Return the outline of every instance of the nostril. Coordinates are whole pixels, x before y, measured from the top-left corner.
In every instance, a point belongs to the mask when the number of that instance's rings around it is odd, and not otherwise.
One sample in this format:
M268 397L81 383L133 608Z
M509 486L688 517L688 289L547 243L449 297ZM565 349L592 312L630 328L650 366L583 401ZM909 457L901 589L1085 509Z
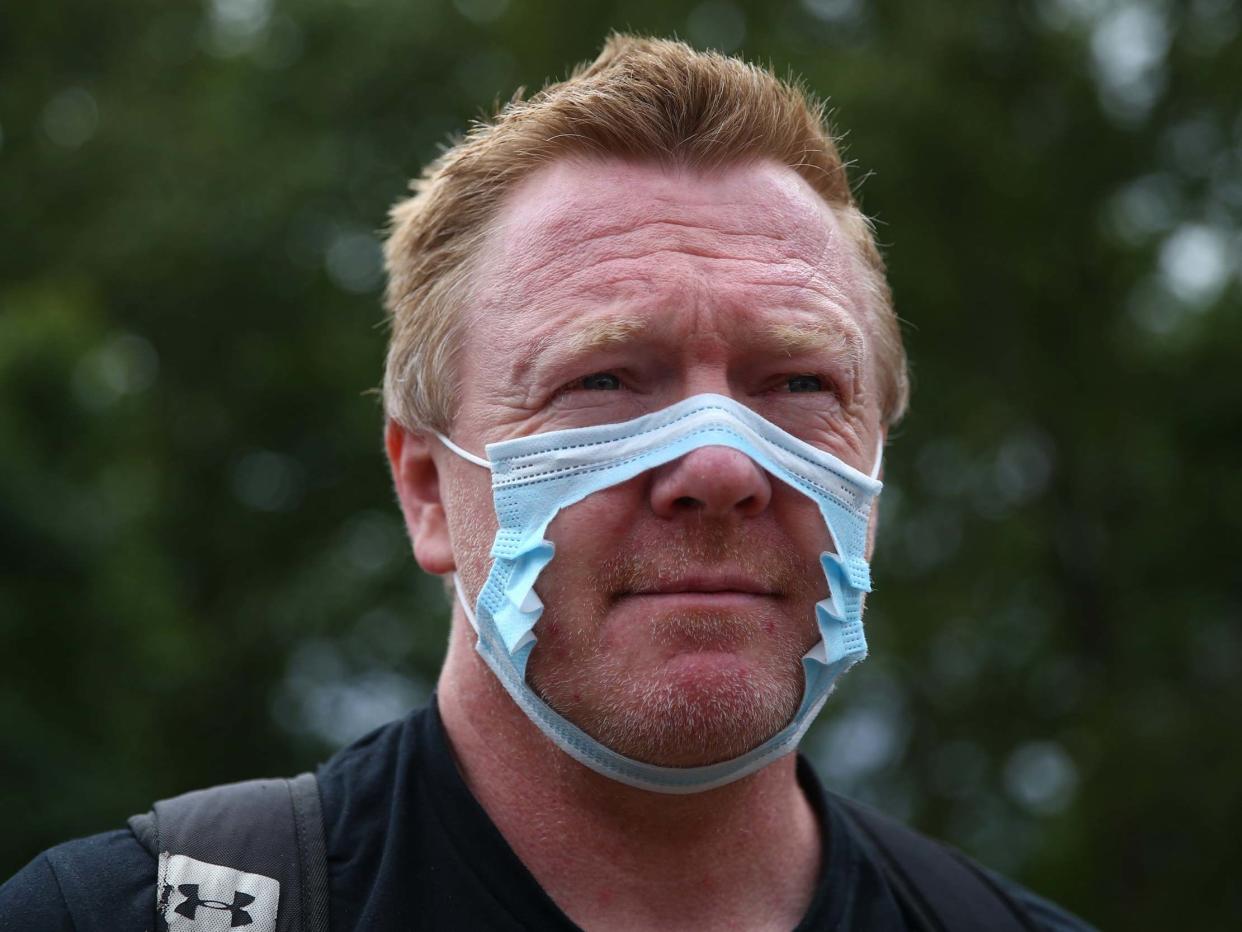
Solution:
M756 515L764 510L766 499L751 495L739 501L734 505L734 509L740 514L748 517Z
M673 500L673 507L680 511L697 511L705 509L707 504L704 500L691 496L681 496ZM734 508L744 513L750 513L756 510L757 500L753 495L740 500L733 504Z
M751 517L763 512L771 496L767 478L760 466L742 453L724 447L708 446L695 450L657 470L651 487L652 505L656 513L665 517L682 516L717 517L732 514L743 517Z

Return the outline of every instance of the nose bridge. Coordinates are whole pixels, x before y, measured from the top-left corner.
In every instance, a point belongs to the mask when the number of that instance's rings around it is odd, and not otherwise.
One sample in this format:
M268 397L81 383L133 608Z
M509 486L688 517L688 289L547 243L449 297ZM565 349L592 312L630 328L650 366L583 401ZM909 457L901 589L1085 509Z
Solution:
M745 454L730 447L713 445L698 448L657 469L651 488L651 505L657 516L670 517L691 513L704 517L752 517L762 512L769 504L772 492L770 478L761 466Z
M696 366L688 366L685 374L683 386L683 396L688 397L704 394L714 394L732 396L727 369L722 365L701 364Z

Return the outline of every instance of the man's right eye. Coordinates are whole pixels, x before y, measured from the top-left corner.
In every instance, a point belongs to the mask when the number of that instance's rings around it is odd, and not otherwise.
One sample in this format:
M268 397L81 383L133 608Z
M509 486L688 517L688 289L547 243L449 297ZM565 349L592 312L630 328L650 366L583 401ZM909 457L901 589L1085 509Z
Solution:
M578 386L584 390L599 391L612 391L621 389L621 380L612 373L602 372L586 376L579 380Z

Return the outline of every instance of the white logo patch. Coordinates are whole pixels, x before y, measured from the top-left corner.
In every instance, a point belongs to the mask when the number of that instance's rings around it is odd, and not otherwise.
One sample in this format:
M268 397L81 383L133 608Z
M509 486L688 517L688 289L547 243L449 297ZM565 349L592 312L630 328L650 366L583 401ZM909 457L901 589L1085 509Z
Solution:
M249 932L275 932L280 886L276 879L260 874L248 873L163 851L160 856L159 873L159 908L170 932L228 932L239 929Z

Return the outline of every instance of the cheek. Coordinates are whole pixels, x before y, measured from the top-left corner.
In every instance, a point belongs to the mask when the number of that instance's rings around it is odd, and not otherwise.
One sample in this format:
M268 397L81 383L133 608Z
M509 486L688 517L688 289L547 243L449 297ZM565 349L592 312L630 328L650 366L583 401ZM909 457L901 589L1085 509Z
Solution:
M573 657L574 639L566 637L564 625L558 620L556 611L545 611L535 627L537 643L530 663L540 666L558 662Z
M627 482L598 492L560 512L549 526L546 538L555 544L555 555L536 582L536 591L547 607L540 621L542 639L546 634L551 641L572 644L581 633L574 625L583 619L600 617L606 607L599 570L623 548L633 546L629 539L641 514L643 477L639 476Z
M836 549L830 533L817 504L806 496L777 480L773 480L776 491L771 507L779 524L791 541L795 552L818 563L819 554L826 551L832 552Z
M643 474L622 484L604 489L561 511L551 523L546 536L556 545L556 556L548 569L573 563L585 568L598 567L603 560L615 553L620 543L629 536L637 520L641 517L648 474Z
M481 589L490 565L490 550L498 527L493 506L490 482L487 478L465 476L455 473L446 478L442 492L449 517L449 526L455 563L468 591L473 593Z

